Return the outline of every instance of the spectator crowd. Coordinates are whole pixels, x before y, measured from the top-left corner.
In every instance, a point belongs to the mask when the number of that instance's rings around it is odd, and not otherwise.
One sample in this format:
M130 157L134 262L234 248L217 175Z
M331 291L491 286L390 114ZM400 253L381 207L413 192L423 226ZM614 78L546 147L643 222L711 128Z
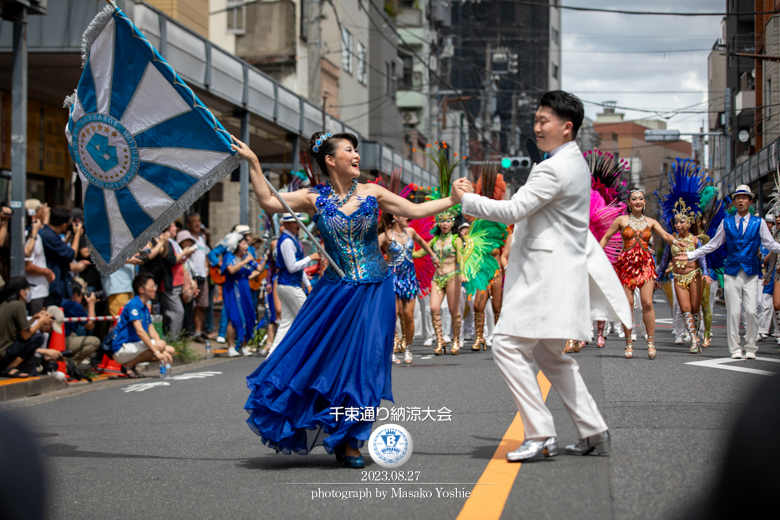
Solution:
M139 363L150 361L171 362L174 350L170 343L181 338L202 343L209 341L224 344L231 356L251 354L245 346L255 333L258 308L274 298L262 298L259 280L265 278L265 260L256 261L264 241L251 235L249 226L235 226L232 232L212 248L212 237L196 212L184 215L110 276L104 276L92 265L81 208L51 207L35 199L25 201L26 220L24 246L25 276L10 276L11 209L3 206L0 215L0 377L24 378L57 370L57 362L70 357L75 364L98 366L106 354L122 365L127 377L142 377L135 368ZM238 306L225 305L215 321L215 300L219 301L223 293L238 301ZM65 336L65 351L47 348L53 333ZM162 314L162 329L155 325L152 315ZM89 320L99 316L111 316L119 319L101 321Z

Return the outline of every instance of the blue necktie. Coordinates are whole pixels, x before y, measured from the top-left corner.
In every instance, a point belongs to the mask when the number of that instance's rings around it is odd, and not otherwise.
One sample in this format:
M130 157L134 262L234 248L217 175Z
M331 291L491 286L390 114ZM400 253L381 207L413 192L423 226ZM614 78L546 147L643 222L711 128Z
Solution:
M744 222L744 218L743 216L740 220L739 228L738 228L740 236L741 235L744 233L744 225L743 227Z
M542 160L546 160L548 157L548 153L544 153L542 159Z

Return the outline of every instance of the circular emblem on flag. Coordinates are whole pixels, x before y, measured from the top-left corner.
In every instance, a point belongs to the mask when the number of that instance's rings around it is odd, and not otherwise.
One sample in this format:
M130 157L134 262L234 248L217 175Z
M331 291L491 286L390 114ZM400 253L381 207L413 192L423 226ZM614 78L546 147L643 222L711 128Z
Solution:
M90 182L100 188L114 190L121 188L128 184L138 171L140 163L136 143L129 131L118 121L109 115L93 113L84 116L75 123L73 131L73 144L75 148L73 155L81 171Z
M410 458L413 448L413 444L411 436L407 430L399 425L391 424L385 424L374 430L369 440L369 452L374 462L384 467L393 468L401 466Z

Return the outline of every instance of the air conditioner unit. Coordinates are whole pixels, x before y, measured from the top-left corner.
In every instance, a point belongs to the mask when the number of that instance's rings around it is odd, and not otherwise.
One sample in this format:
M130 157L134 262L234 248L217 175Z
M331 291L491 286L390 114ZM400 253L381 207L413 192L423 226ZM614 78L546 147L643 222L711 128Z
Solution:
M417 115L416 111L402 111L402 118L404 125L415 125L419 123L419 119Z

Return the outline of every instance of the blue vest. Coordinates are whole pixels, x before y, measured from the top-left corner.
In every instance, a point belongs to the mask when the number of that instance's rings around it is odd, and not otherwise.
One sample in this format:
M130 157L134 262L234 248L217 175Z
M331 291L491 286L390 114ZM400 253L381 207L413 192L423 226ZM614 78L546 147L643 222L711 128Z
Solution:
M277 283L282 285L295 286L300 287L302 283L303 269L292 274L286 267L282 253L281 247L284 241L288 240L292 240L296 249L295 261L299 261L305 258L303 250L298 240L286 233L282 233L277 243L276 260L276 266L279 270L278 274Z
M734 216L728 216L724 221L724 228L726 236L727 255L724 268L725 274L736 277L741 269L748 276L753 276L761 273L761 265L757 254L760 246L760 227L763 219L751 216L743 234L739 233L737 224Z

